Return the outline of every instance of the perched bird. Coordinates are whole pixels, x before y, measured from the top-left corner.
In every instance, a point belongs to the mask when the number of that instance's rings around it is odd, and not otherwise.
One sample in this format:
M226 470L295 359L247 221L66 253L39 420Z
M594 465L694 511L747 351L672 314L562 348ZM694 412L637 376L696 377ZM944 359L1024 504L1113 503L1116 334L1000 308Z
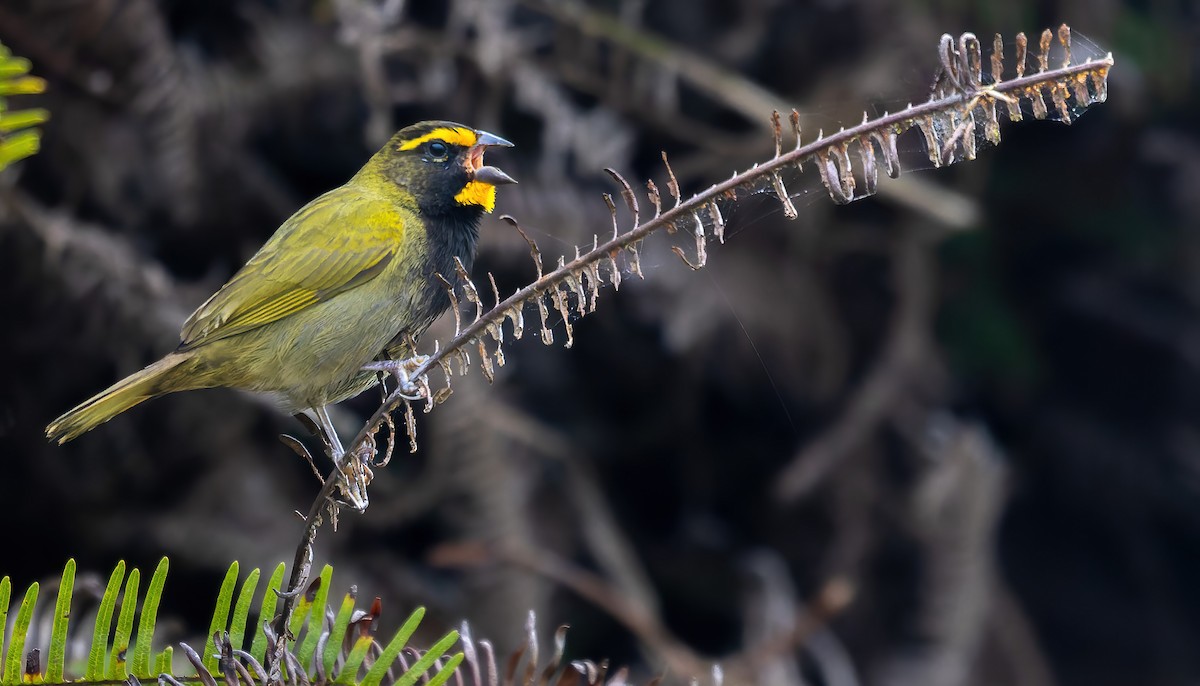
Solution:
M433 274L453 275L457 255L469 269L474 258L481 215L494 207L497 186L516 182L501 170L482 164L487 147L513 145L500 137L451 122L421 122L398 131L349 182L320 196L293 214L237 273L185 321L178 349L70 410L47 426L47 438L64 443L146 400L172 392L213 387L228 387L272 394L286 411L306 414L320 426L338 453L341 449L325 408L377 384L380 370L398 371L404 362L387 360L407 334L417 338L449 305L448 296Z

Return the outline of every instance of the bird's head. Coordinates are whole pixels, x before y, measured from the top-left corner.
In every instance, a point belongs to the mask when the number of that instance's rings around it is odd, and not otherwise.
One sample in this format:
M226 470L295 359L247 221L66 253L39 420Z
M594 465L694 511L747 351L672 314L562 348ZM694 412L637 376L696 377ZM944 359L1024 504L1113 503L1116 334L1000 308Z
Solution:
M484 152L490 147L512 147L512 143L492 134L448 121L426 121L409 126L396 133L376 156L384 176L412 194L424 215L443 215L459 211L492 212L495 203L496 186L517 182L497 167L483 165Z

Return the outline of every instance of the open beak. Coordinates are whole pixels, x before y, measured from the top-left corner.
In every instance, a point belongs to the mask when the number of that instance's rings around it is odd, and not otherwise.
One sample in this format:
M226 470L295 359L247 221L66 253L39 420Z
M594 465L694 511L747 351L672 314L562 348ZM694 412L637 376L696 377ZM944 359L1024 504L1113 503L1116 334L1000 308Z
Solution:
M482 131L476 131L477 140L475 145L470 148L467 157L467 169L473 180L494 186L510 184L516 184L517 181L496 167L483 165L483 156L486 149L490 147L513 147L512 143L498 136Z
M477 138L476 146L493 147L514 147L514 144L507 140L493 134L483 131L475 131Z

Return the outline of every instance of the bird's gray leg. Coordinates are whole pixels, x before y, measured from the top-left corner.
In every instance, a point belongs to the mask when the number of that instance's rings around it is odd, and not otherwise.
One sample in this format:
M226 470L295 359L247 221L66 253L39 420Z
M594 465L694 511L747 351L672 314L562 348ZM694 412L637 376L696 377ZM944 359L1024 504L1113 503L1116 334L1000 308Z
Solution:
M303 410L303 414L310 418L320 429L333 454L331 456L335 464L339 464L342 456L345 452L325 406L315 408L311 408Z
M417 401L423 398L420 387L412 381L411 374L428 360L428 356L422 355L416 355L412 357L400 360L384 360L370 362L361 368L366 371L381 371L391 374L396 381L403 397L409 400Z
M340 476L338 485L341 496L338 501L360 512L365 511L369 502L366 489L373 477L373 473L370 468L369 459L359 459L352 455L347 455L329 416L326 406L304 409L303 414L313 420L323 435L332 454L331 457Z

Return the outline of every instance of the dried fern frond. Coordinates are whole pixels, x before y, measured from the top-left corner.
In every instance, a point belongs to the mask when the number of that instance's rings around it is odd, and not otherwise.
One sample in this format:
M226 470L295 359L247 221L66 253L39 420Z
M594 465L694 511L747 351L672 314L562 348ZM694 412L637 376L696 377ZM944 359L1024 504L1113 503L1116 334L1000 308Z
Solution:
M523 337L525 308L536 307L540 337L547 345L554 341L550 320L552 310L562 318L568 348L573 342L571 319L595 311L601 286L619 287L623 272L641 276L638 247L648 236L661 230L691 237L694 244L694 259L678 246L672 248L691 269L704 267L711 238L724 243L724 208L751 194L773 193L789 219L798 214L788 183L792 176L814 168L831 199L841 205L876 193L881 165L890 178L902 173L897 138L917 130L930 164L935 168L974 158L980 145L999 144L1001 114L1014 122L1029 117L1070 123L1089 107L1107 99L1107 78L1114 59L1085 44L1083 60L1075 60L1069 26L1061 25L1057 31L1043 30L1033 51L1024 33L1016 37L1014 73L1006 74L1002 38L996 35L985 72L981 41L973 34L943 35L939 43L940 72L928 101L871 119L864 115L862 124L804 142L797 112L789 117L792 145L786 150L782 119L777 111L772 116L776 153L768 160L686 199L664 154L668 202L652 180L646 183L646 196L653 210L652 219L641 221L642 207L633 186L615 171L609 169L631 218L628 229L622 231L614 196L603 195L611 216L612 238L601 243L597 236L586 250L576 247L574 258L559 257L553 270L545 270L540 249L512 217L503 217L527 240L538 279L503 299L489 273L493 306L487 310L479 290L459 262L455 282L440 276L450 296L455 318L455 337L444 345L435 343L435 350L413 374L422 388L426 412L449 395L455 365L461 375L470 367L470 350L478 352L481 371L491 381L497 366L503 366L504 322L508 319L512 338ZM353 441L351 454L369 444L387 416L403 405L411 421L412 406L398 393L391 394ZM446 386L434 392L427 374L437 366L442 370ZM465 301L475 311L466 323L459 305ZM417 445L412 422L406 421L411 446Z
M1016 37L1015 74L1006 78L1002 40L997 34L985 73L982 46L975 34L964 33L956 40L947 33L939 42L940 71L928 101L872 119L865 115L861 124L805 143L795 109L789 118L793 144L785 152L783 124L778 111L771 118L776 153L770 159L686 199L664 153L668 207L656 183L647 180L645 193L654 215L643 223L638 193L618 171L608 170L631 217L623 232L614 195L603 195L610 214L612 237L602 243L597 235L585 250L577 246L572 260L560 255L553 270L546 271L540 249L513 217L503 217L527 241L537 274L536 280L503 299L492 275L488 274L492 305L489 309L461 261L456 261L456 275L437 275L449 294L456 332L445 345L435 340L434 349L410 374L427 412L450 396L455 365L463 376L471 367L470 350L478 351L481 371L489 381L504 362L505 319L515 340L523 337L526 307L536 307L540 337L545 344L552 344L551 310L561 317L568 347L573 344L572 316L580 317L595 310L602 285L618 289L625 271L642 277L638 248L649 235L662 231L692 238L694 261L677 245L671 249L693 270L705 266L709 239L725 242L724 210L744 196L768 192L776 196L787 218L798 216L788 179L814 167L830 198L841 205L870 195L877 190L880 164L891 178L902 172L897 138L918 130L930 165L938 167L974 158L980 145L998 143L1001 110L1012 120L1031 118L1071 122L1089 107L1107 99L1107 78L1114 59L1085 44L1081 61L1074 58L1070 29L1064 24L1057 32L1043 31L1032 57L1024 33ZM340 464L328 477L309 510L281 615L291 618L299 589L305 585L316 533L326 513L336 526L339 504L333 499L337 491L358 509L365 509L376 449L376 433L385 426L394 427L389 416L403 405L410 449L417 449L413 404L401 388L390 394L354 438ZM446 384L435 391L428 373L439 367ZM464 324L463 304L475 311ZM410 338L406 347L416 353L418 343Z
M568 630L566 625L558 627L554 635L554 649L546 663L541 663L535 613L530 611L527 617L524 641L504 659L504 671L500 669L491 643L486 640L475 641L466 622L462 624L459 634L466 664L456 676L465 680L466 686L483 686L501 683L516 686L627 686L628 670L623 667L611 671L608 661L575 660L568 663L563 660ZM662 679L656 678L646 686L656 686Z

